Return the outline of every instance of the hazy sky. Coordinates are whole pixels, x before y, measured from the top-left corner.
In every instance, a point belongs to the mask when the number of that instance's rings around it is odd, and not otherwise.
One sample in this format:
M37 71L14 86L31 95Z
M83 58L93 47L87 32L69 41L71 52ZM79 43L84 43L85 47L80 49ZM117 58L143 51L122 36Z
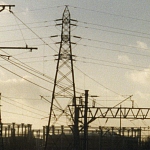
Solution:
M121 105L130 107L132 104L132 100L134 100L134 107L150 107L150 51L149 47L150 35L150 1L125 0L81 0L72 1L66 0L27 0L23 1L17 0L4 0L0 4L11 4L16 6L12 9L14 15L7 10L0 12L1 21L0 30L0 46L26 46L26 45L39 48L31 52L28 50L1 50L1 54L12 56L11 63L1 58L0 71L0 91L2 95L2 121L7 123L11 122L22 123L30 123L37 128L42 128L43 125L47 125L47 117L49 113L50 104L44 100L40 98L40 94L50 101L53 87L53 80L55 75L56 63L54 55L59 51L59 45L54 43L60 41L60 36L57 38L51 38L52 35L61 35L61 28L55 25L55 20L61 18L65 5L68 5L71 14L71 18L78 20L77 27L73 27L71 34L82 38L78 39L72 37L72 41L78 43L72 46L73 52L76 57L74 64L76 86L82 94L85 90L89 90L90 95L98 95L97 102L102 106L113 106L123 100L130 95L134 95L131 99ZM37 71L50 77L49 79L41 76L44 80L38 78L26 71L25 65L17 67L19 60ZM124 126L148 126L149 121L136 121L125 120L123 123ZM100 120L98 125L105 125L105 120ZM111 119L106 125L112 125ZM115 125L120 125L118 120Z

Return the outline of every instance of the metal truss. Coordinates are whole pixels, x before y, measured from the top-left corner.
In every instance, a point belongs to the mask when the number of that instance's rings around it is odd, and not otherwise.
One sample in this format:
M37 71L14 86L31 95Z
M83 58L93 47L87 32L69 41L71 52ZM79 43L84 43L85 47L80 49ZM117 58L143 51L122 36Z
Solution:
M50 129L50 125L53 125L57 123L63 119L70 121L70 125L74 125L74 113L72 116L68 115L69 110L68 109L68 105L72 105L72 109L75 109L76 103L76 94L75 87L74 74L73 63L74 59L73 58L71 44L72 44L71 39L71 26L75 24L71 23L75 21L76 20L72 20L70 14L68 7L67 5L63 13L62 19L58 19L55 21L61 21L61 23L57 23L56 25L61 25L62 29L61 30L61 42L56 43L59 44L60 44L59 53L56 55L54 56L57 56L57 61L56 72L55 77L53 90L51 104L50 109L50 113L48 122L48 126L46 135L45 150L46 150L47 147L48 137Z
M87 107L87 114L88 122L87 122L88 124L94 121L95 119L100 118L114 119L114 118L118 119L122 118L120 119L150 119L150 108L138 108L122 107ZM78 106L79 113L79 117L80 119L84 118L85 114L85 110L84 106ZM74 113L71 110L71 105L69 105L69 106L70 113Z
M122 107L88 107L87 110L88 114L87 118L95 119L100 118L121 118L119 117L126 119L150 119L150 116L148 116L149 114L150 108L138 108ZM83 118L84 116L84 108L80 107L79 108L79 118Z

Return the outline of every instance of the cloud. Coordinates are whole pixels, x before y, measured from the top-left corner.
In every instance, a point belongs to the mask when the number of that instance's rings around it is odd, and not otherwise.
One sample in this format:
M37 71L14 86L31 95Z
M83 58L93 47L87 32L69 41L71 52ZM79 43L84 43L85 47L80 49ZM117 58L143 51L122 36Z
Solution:
M28 82L24 79L15 77L12 78L6 79L1 79L0 82L0 92L2 95L2 101L1 101L3 106L2 109L3 113L2 114L3 118L3 122L12 122L30 124L32 124L37 127L35 128L40 128L47 123L47 118L44 120L34 119L26 116L36 117L37 118L42 118L47 117L49 112L49 108L50 104L41 99L40 100L40 95L45 95L45 91L42 90L38 87ZM33 81L33 78L29 76L24 76L24 78L28 79L32 81ZM13 112L11 113L6 113L8 112ZM48 113L43 113L43 112L47 112ZM16 114L20 114L21 115L16 115ZM40 114L42 115L37 115Z
M150 82L150 68L146 68L148 69L144 69L143 71L135 71L129 74L128 75L129 78L134 82L142 84L149 84Z
M124 63L130 63L131 62L130 58L126 55L119 55L118 58L118 60Z
M148 47L146 43L139 41L135 42L137 43L137 47L140 48L144 49L148 49Z
M40 95L40 90L39 88L35 86L23 79L11 78L13 79L4 80L0 80L0 90L3 95L4 95L10 96L23 98L26 97L24 98L29 97L36 97ZM26 77L27 80L27 78L29 79L30 77Z

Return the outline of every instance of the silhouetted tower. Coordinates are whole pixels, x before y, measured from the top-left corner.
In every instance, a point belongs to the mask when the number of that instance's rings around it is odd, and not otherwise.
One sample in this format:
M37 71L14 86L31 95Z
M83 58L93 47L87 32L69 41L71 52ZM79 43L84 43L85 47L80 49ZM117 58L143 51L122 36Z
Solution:
M1 92L0 94L0 149L3 150L4 146L3 142L3 138L2 131L3 127L1 115Z
M3 127L1 115L1 92L0 95L0 150L3 150L4 148L3 140L2 131ZM8 7L11 12L11 7L14 7L16 5L0 5L0 12L4 10L5 10L6 7Z
M56 72L55 77L53 90L51 103L49 119L48 124L47 132L46 137L46 141L45 148L46 150L48 139L48 137L50 129L49 129L51 125L55 124L60 121L62 121L60 123L66 125L63 123L61 123L66 121L66 119L70 120L73 126L71 127L74 127L75 121L75 115L70 117L68 109L68 105L70 104L74 107L71 108L75 110L76 106L76 98L75 83L74 79L73 58L71 44L71 26L73 25L75 25L71 23L77 20L71 20L70 13L68 7L67 5L63 13L62 19L55 20L58 21L63 21L59 24L59 23L55 25L61 25L62 26L61 35L61 42L60 42L56 44L60 44L59 52L56 56L58 57L57 62ZM77 122L76 124L76 130L77 128Z

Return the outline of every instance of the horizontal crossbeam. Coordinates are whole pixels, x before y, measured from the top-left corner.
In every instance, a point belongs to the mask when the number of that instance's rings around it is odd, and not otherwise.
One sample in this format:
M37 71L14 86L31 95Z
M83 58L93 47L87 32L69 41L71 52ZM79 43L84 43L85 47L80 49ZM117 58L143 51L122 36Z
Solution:
M150 114L149 116L150 108L138 108L122 107L88 107L87 110L88 113L87 118L91 119L91 122L98 118L116 118L121 119L119 118L126 119L150 119ZM81 106L77 106L79 109L79 118L84 118L84 110L85 108Z
M15 7L15 5L0 5L0 7Z
M7 7L9 7L9 12L11 9L11 7L15 7L15 5L0 5L1 9L0 8L0 13L2 11Z
M30 47L0 47L0 49L25 49L36 50L38 48Z
M123 108L119 107L94 107L96 108L92 107L88 107L88 118L121 118L119 117L126 119L150 119L150 115L148 115L150 110L150 108L133 108L121 107ZM83 110L83 108L79 108L79 115L80 113L79 117L84 117Z

